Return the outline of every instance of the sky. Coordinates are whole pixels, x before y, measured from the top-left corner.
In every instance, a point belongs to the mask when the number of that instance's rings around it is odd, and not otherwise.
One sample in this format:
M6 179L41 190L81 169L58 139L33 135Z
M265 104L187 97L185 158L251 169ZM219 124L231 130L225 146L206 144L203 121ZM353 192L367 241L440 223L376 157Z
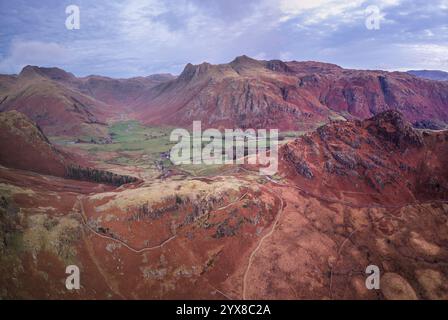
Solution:
M34 65L61 68L81 77L93 74L122 78L162 73L179 74L187 63L226 63L243 54L254 58L268 60L273 59L305 61L310 60L334 63L347 68L395 70L424 69L436 69L448 71L448 0L243 0L138 0L116 1L82 0L42 0L38 1L0 0L0 74L17 74L26 65ZM79 29L67 29L66 20L71 21L71 12L66 13L66 8L72 4L79 8Z

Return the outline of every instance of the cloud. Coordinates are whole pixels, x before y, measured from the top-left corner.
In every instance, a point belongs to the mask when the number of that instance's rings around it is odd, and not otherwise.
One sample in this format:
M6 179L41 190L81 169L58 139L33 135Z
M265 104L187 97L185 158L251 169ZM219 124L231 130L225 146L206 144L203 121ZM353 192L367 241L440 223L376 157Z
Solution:
M445 47L448 43L448 27L446 18L448 13L448 0L346 0L245 0L131 0L120 2L84 0L78 0L81 11L81 30L68 31L64 24L66 16L64 3L56 0L41 0L38 5L27 1L17 0L7 5L0 2L0 56L4 57L0 63L0 72L16 72L25 64L55 65L65 68L78 75L99 74L118 77L126 77L161 72L179 73L187 62L198 63L205 61L212 63L228 62L236 56L244 54L265 59L310 60L323 60L347 66L355 66L361 68L376 68L380 66L399 68L420 61L424 54L420 46L438 46ZM368 30L365 26L366 14L365 10L370 4L380 7L382 17L380 30ZM439 61L444 69L444 53L434 49L427 54L433 55L432 60L422 59L433 66Z
M410 67L415 66L422 69L441 69L448 70L448 45L426 44L401 44L397 46L400 51L408 53L406 55L413 57L406 62Z
M51 66L65 64L70 60L69 50L56 43L48 43L37 41L26 41L14 40L11 45L9 52L4 58L0 60L0 73L18 73L24 66L28 65Z
M365 17L365 10L369 5L377 6L380 10L399 5L402 0L375 0L371 1L363 0L349 0L345 1L335 0L279 0L279 7L282 14L280 20L285 21L296 18L301 18L301 25L312 25L325 23L331 21L332 25L339 24L347 24Z
M349 10L353 8L359 7L366 0L350 0L346 1L328 0L305 0L301 1L295 0L280 0L279 5L281 11L290 18L300 15L305 14L310 14L315 16L319 16L323 19L332 15L337 15Z

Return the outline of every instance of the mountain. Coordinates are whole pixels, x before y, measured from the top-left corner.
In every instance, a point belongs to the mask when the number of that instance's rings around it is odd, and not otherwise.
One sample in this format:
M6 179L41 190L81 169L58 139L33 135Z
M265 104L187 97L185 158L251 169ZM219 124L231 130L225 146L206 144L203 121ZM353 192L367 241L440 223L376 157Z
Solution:
M9 77L7 82L2 81L4 89L0 91L0 111L16 110L25 114L39 125L47 135L86 136L105 137L107 133L105 122L110 111L105 103L83 94L67 85L69 83L76 82L76 78L71 74L56 68L42 68L26 66L18 76Z
M316 62L285 62L277 60L263 61L241 56L227 64L214 65L207 63L196 65L188 64L179 77L154 87L138 99L135 108L139 119L151 124L167 124L181 126L190 126L193 120L201 120L206 127L279 128L283 130L301 130L315 127L332 119L364 119L389 109L398 110L411 122L436 119L445 123L448 119L448 83L423 80L406 73L344 69L336 65Z
M372 201L371 194L377 195L372 200L393 204L438 199L446 199L448 195L448 132L422 132L412 127L399 112L390 110L363 121L336 121L324 126L281 147L280 152L284 174L300 185L320 196L333 198L342 196L341 190L357 194L357 201Z
M37 172L48 175L63 176L65 175L67 165L72 161L67 154L63 153L52 145L39 127L37 126L22 113L16 111L0 112L0 131L2 138L0 141L0 165L8 167Z
M84 78L80 78L76 86L79 91L96 99L119 109L124 108L129 111L131 106L134 104L136 99L145 91L157 85L176 78L170 74L156 74L145 77L137 77L126 79L116 79L105 77L92 75Z
M448 273L444 262L448 256L446 244L446 201L448 194L448 132L424 132L415 129L397 111L386 111L364 121L335 121L280 148L280 172L275 180L270 179L268 189L282 199L283 209L272 230L272 236L264 241L252 262L246 269L247 284L242 297L259 299L448 299L448 289L444 281ZM366 267L370 265L378 266L381 274L379 290L366 290ZM230 292L232 287L228 285L225 289Z
M26 116L18 111L11 111L0 113L0 133L2 137L0 144L0 165L10 168L36 172L41 174L73 179L91 181L119 186L128 183L136 182L139 180L130 176L116 174L106 171L90 167L88 162L79 156L62 151L51 144L41 129Z
M0 111L16 110L25 114L38 124L48 136L70 136L103 140L108 139L108 134L106 123L112 119L116 119L129 112L129 108L137 97L150 88L174 77L170 75L156 75L145 77L126 79L115 79L97 76L90 76L82 78L77 78L72 74L58 68L44 68L33 66L26 66L17 77L4 75L0 77Z
M444 81L448 80L448 72L446 72L438 70L410 70L406 72L420 78L432 80Z
M126 79L116 79L95 75L79 78L66 71L56 68L25 67L18 76L0 75L0 111L17 110L27 115L41 127L45 134L52 136L74 136L79 138L109 141L106 123L121 119L138 119L148 124L190 127L193 120L201 120L204 127L233 128L278 128L282 130L310 130L335 119L365 119L387 110L399 110L407 120L421 128L443 129L448 121L448 82L419 79L409 73L345 69L333 64L308 61L304 62L272 60L258 60L245 56L239 56L229 63L215 65L204 62L198 65L187 64L181 74L177 77L167 74L156 75Z
M398 111L385 111L365 120L334 121L280 147L280 171L274 177L261 176L246 165L206 176L178 176L158 179L146 178L144 183L121 186L117 188L0 168L0 282L0 296L5 299L33 298L52 299L293 299L448 299L447 258L448 135L446 131L438 132L415 129ZM67 264L83 266L81 290L66 291L63 280ZM366 269L370 264L380 268L380 290L366 289ZM14 119L23 117L14 111L0 114ZM43 137L32 127L27 132ZM23 128L21 124L14 124L9 128ZM35 290L44 286L50 290Z

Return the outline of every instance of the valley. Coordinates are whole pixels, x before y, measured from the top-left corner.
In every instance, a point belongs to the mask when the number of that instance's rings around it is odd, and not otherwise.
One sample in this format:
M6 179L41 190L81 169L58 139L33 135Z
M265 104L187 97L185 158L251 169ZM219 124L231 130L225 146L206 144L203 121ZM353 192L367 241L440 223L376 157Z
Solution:
M263 61L241 56L226 65L188 64L179 76L163 75L126 79L114 79L97 76L79 78L58 68L26 67L20 74L0 76L0 297L4 299L399 299L448 299L448 138L447 123L448 85L442 81L424 80L405 73L378 71L347 70L334 65L315 62ZM205 128L229 129L279 128L278 173L271 175L259 175L260 164L204 165L174 165L168 156L173 144L169 137L175 127L191 130L192 120L201 120ZM367 265L377 265L381 271L381 289L368 291L365 284ZM67 265L78 265L81 275L81 289L69 291L65 286ZM420 128L419 121L433 124L436 129Z

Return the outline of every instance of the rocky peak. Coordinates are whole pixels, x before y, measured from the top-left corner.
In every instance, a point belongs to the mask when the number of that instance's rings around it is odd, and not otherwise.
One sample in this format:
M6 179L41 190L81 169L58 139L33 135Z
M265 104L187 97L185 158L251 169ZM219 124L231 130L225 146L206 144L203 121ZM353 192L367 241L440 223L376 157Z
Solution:
M199 78L203 76L209 72L211 70L212 66L210 63L204 62L198 65L194 65L190 63L187 64L182 72L179 77L179 81L189 81L195 78Z
M266 67L270 70L278 72L283 72L285 73L292 72L292 71L285 62L284 62L280 60L271 60L266 62Z
M393 143L400 148L405 148L409 146L415 146L419 147L423 145L423 140L418 131L414 129L410 123L406 121L401 113L395 110L389 110L376 115L370 119L366 120L367 125L366 127L368 131L386 140Z
M242 56L237 56L234 60L229 63L234 65L241 64L248 64L257 63L258 65L259 61L257 60L252 58L247 56L248 55L240 55Z
M42 76L41 71L40 73L39 67L35 66L27 65L22 70L19 75L20 78L31 78L35 77Z
M231 63L230 61L230 66L236 71L238 72L242 70L247 69L258 68L263 67L263 63L262 62L244 55L236 57Z
M29 78L38 76L42 76L48 78L52 80L60 80L67 81L75 79L75 76L71 73L65 71L59 68L53 67L49 68L27 65L21 71L19 76L23 78Z

